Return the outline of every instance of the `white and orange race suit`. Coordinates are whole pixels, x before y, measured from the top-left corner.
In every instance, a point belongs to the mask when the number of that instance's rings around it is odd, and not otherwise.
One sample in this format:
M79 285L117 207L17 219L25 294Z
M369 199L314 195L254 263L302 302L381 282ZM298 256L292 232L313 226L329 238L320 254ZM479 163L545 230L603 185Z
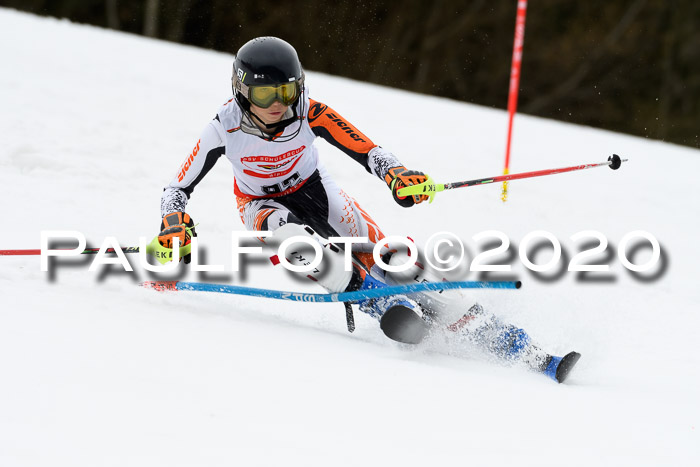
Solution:
M277 135L271 136L262 133L233 97L219 109L215 118L206 126L194 148L163 193L161 201L161 212L163 216L176 211L185 211L187 202L195 187L212 168L221 155L225 155L233 166L234 189L241 218L248 230L274 230L289 222L309 225L321 236L367 237L370 243L353 245L353 251L368 252L384 235L369 215L331 179L320 161L314 140L320 136L364 166L367 171L385 181L389 169L402 165L393 154L377 145L327 105L307 98L305 91L296 104L296 120ZM283 118L292 117L294 113L290 107Z

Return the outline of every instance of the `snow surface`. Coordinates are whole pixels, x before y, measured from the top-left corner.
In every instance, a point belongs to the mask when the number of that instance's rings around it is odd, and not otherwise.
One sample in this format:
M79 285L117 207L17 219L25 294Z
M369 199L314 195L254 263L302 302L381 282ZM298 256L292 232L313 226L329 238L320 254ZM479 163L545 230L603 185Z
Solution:
M699 202L694 178L700 171L698 150L520 115L516 118L511 173L602 161L614 152L631 160L615 173L607 168L511 182L509 202L500 202L500 183L442 193L433 202L407 211L395 205L384 185L323 140L317 143L324 163L340 185L367 209L387 234L410 235L420 243L437 231L455 232L474 251L473 234L493 229L505 232L515 246L531 230L551 231L571 257L578 250L569 237L582 230L599 230L609 239L611 256L594 258L611 264L611 281L581 282L573 272L545 281L526 270L516 256L510 263L525 285L520 291L484 291L477 297L482 304L525 329L544 347L560 355L576 349L584 355L567 384L558 385L540 375L498 364L470 352L426 346L409 349L385 339L371 317L357 316L357 332L347 334L341 305L301 304L205 293L160 294L136 286L145 273L88 273L88 262L60 263L53 277L40 271L39 256L0 257L0 466L436 465L700 465L698 316ZM0 249L38 248L41 230L80 230L95 247L110 235L129 246L158 232L160 193L228 94L233 56L0 9L0 183L2 187ZM506 127L506 112L308 72L312 96L327 103L411 167L424 170L442 182L498 175L501 171ZM244 229L236 212L230 167L223 159L198 187L189 205L211 262L229 266L230 232ZM640 229L651 233L661 242L665 267L650 281L635 280L614 254L623 234ZM251 264L245 277L232 273L184 278L320 292L259 260ZM643 248L634 259L639 264L651 255ZM301 59L313 52L299 47Z

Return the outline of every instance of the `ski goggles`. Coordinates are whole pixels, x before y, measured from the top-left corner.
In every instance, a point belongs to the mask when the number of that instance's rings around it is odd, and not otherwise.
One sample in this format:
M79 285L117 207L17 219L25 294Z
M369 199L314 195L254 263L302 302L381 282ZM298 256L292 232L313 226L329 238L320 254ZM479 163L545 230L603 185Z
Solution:
M299 84L295 81L274 86L249 86L249 97L250 102L261 108L269 108L276 100L287 106L292 105L297 99L299 95Z

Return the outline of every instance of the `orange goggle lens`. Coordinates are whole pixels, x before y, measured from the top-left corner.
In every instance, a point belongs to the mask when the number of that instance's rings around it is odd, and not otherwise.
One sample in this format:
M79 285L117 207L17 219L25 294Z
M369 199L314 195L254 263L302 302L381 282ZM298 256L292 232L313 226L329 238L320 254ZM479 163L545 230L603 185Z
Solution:
M292 105L296 100L298 96L298 84L294 81L289 83L282 84L275 86L251 86L249 90L249 98L252 103L261 108L269 108L276 100L287 106Z

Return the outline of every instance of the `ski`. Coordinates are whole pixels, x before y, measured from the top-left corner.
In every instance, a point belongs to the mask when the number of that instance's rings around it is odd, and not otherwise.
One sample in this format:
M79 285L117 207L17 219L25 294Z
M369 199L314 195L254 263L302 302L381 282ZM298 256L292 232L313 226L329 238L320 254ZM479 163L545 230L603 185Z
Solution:
M230 285L175 281L149 281L141 284L143 287L155 289L159 291L197 291L223 293L251 296L283 300L316 303L345 302L355 302L363 300L400 294L407 294L426 291L439 291L457 289L518 289L522 286L520 281L470 281L438 282L434 283L428 282L384 287L380 288L338 293L310 293L286 291Z
M20 249L16 250L0 250L0 256L36 256L41 255L41 249ZM120 247L121 251L126 254L139 253L140 249L139 247ZM98 248L88 248L81 252L81 254L97 254L100 249ZM105 250L106 253L115 253L115 251L112 247Z

